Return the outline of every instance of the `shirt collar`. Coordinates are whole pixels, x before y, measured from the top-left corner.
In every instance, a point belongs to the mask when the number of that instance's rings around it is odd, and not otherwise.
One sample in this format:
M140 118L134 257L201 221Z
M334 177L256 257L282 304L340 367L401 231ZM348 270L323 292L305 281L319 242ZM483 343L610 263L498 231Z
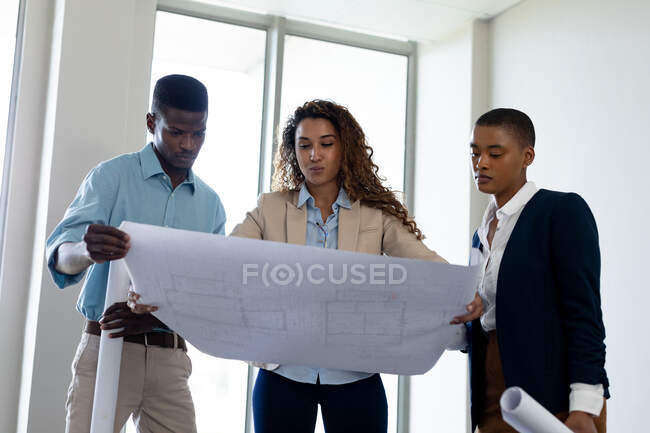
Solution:
M537 192L537 188L534 182L528 181L520 189L509 201L500 208L497 208L496 200L493 195L483 216L482 226L486 227L495 215L500 220L506 217L514 215L523 209L523 208Z
M148 143L139 153L140 161L142 170L143 178L146 179L158 174L163 174L164 172L156 155L153 149L153 143Z
M145 179L161 174L166 174L162 168L153 148L153 143L148 143L139 153L140 160L143 177ZM192 169L190 169L186 178L181 184L190 184L193 194L195 191L195 176Z
M312 195L309 192L307 188L305 183L303 183L300 190L297 203L297 207L300 208L311 198L311 204L315 207L315 202ZM336 201L333 203L332 208L335 209L335 207L344 207L350 209L351 205L349 198L345 190L341 187L338 194Z

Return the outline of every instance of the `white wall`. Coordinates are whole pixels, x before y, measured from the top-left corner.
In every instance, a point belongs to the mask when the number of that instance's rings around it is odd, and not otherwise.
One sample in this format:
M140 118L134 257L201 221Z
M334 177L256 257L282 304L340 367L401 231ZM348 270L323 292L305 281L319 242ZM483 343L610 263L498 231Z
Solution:
M52 1L29 1L27 23L44 26L44 31L25 43L26 51L44 54L43 58L35 59L36 54L25 58L24 70L27 77L49 70L40 84L34 80L21 83L19 106L39 100L28 119L19 116L17 134L15 159L20 158L24 145L32 152L21 165L13 167L11 183L21 191L25 188L26 196L9 202L10 222L8 244L13 242L21 260L16 263L16 275L3 275L2 308L15 308L10 325L25 334L22 361L19 352L5 365L3 354L3 372L12 377L21 377L18 417L16 422L16 407L3 418L2 431L17 431L42 432L63 431L65 394L70 378L70 365L82 328L82 317L74 308L80 285L61 291L52 283L44 261L44 241L62 215L88 170L100 161L124 152L138 150L144 143L156 0L60 0ZM8 402L15 401L18 394L15 386L7 391ZM11 248L6 248L5 260L10 260ZM19 295L23 300L5 298L6 293L15 298ZM22 239L13 240L13 229Z
M484 22L476 21L450 36L435 43L420 45L418 53L418 78L414 217L427 237L425 243L452 263L467 264L470 241L475 218L469 218L477 207L482 214L484 205L482 196L472 202L470 192L472 188L469 159L469 132L476 111L483 112L487 105L487 58L485 54L487 26ZM440 431L449 432L467 432L467 356L459 352L446 352L433 369L424 375L411 377L410 431L415 433Z
M607 337L607 369L611 384L612 399L608 403L608 428L614 432L647 431L648 392L650 381L647 369L650 364L649 326L645 307L650 304L650 287L646 273L650 235L648 220L650 209L647 154L650 143L647 132L650 109L650 24L650 3L646 0L607 1L603 0L527 0L491 22L492 106L509 106L521 108L531 116L538 132L537 157L528 177L543 187L580 193L590 205L599 227L602 262L601 290Z

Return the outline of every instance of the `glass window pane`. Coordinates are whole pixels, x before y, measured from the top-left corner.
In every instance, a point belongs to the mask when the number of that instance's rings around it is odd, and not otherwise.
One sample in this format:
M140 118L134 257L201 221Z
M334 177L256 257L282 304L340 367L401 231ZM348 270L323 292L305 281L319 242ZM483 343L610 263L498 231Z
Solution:
M156 30L152 71L152 88L158 78L171 73L179 73L193 76L206 85L209 93L209 113L206 140L194 167L195 172L217 192L223 201L228 218L226 232L230 232L234 226L243 220L245 212L255 208L258 189L259 157L260 149L266 31L164 12L157 12Z
M5 150L7 134L7 125L10 103L15 52L17 21L20 0L3 0L0 4L0 181L3 175Z
M405 137L407 67L408 57L300 37L286 36L282 88L281 125L297 106L311 99L329 99L347 107L363 128L369 144L375 151L373 158L379 169L379 173L387 178L386 185L397 190L403 190Z
M209 113L205 142L194 168L196 174L213 188L220 195L227 213L226 233L243 220L245 213L255 207L258 190L258 181L266 32L259 30L164 12L157 12L152 74L152 91L156 80L165 75L175 73L193 76L205 84L209 94ZM244 362L220 359L208 356L190 346L189 353L194 367L190 382L195 407L198 431L209 433L244 432L247 377L247 366ZM126 431L134 431L131 424Z
M347 107L363 128L369 144L374 150L373 160L379 167L379 174L387 178L385 184L393 189L401 191L403 187L404 167L407 76L408 57L288 35L285 40L285 49L282 88L281 119L283 123L296 107L311 99L329 99ZM396 431L397 385L397 375L382 375L389 406L389 432ZM316 431L323 432L320 413Z

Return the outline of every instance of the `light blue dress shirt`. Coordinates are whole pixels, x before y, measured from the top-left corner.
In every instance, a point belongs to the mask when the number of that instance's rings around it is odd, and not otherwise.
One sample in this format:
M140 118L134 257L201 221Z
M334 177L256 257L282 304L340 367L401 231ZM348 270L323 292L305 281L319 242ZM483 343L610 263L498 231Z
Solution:
M347 195L343 188L340 189L338 196L332 207L333 213L323 222L320 209L315 206L315 202L304 183L300 189L297 205L298 209L306 205L307 216L306 245L325 248L338 249L338 219L340 206L350 209L351 205ZM282 365L273 372L295 381L315 384L318 379L321 384L334 385L349 383L370 377L372 373L359 372L289 365Z
M46 255L48 266L54 281L60 289L82 280L84 272L74 275L62 274L55 269L54 252L63 242L81 242L89 224L102 224L117 227L124 221L129 221L196 231L223 234L226 218L225 211L217 194L190 170L187 179L174 190L169 178L164 172L153 149L153 144L148 144L140 152L125 154L101 163L90 171L82 183L75 198L66 211L63 218L47 240ZM109 262L91 265L77 303L77 308L88 320L98 320L104 311Z

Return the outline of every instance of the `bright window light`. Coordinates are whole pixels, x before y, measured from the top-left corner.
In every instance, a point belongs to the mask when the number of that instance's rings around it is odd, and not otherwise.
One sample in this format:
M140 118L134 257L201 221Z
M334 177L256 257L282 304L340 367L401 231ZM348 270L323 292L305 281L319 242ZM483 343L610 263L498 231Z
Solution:
M387 178L387 185L396 190L403 190L405 138L407 75L407 57L300 37L286 36L281 111L281 128L289 115L300 105L310 99L328 99L347 107L362 127L370 145L375 151L373 158L379 169L379 174Z

